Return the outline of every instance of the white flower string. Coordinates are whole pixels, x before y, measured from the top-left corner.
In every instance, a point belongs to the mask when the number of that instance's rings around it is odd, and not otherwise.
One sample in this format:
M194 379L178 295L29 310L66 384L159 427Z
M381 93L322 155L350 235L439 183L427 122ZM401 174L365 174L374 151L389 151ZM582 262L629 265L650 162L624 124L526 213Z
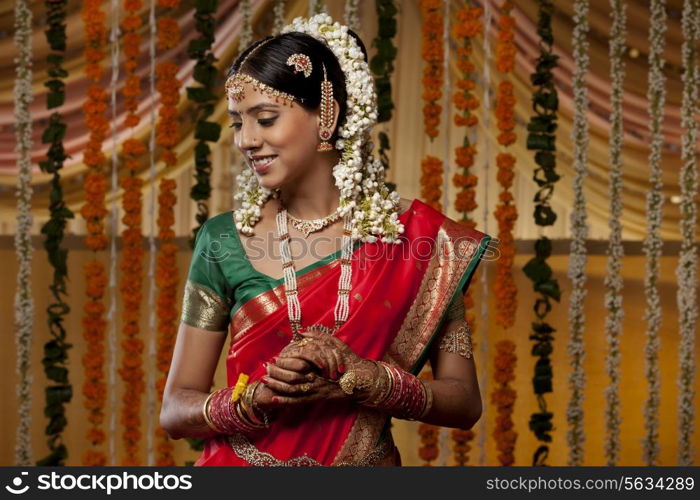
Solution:
M610 183L609 188L610 206L608 256L604 284L606 289L605 306L607 313L605 324L606 336L608 348L605 363L610 383L605 392L606 401L605 414L606 435L603 443L608 466L616 466L619 459L620 442L620 399L619 394L620 372L620 357L619 338L622 332L623 310L621 263L623 255L621 218L622 212L622 170L623 166L622 151L624 132L622 112L623 84L625 73L623 57L626 47L626 21L625 6L621 0L610 0L612 23L609 45L609 51L612 87L610 96L611 108L611 127L609 140L610 150Z
M359 28L359 23L358 10L359 0L345 0L344 17L344 21L347 26L353 31L357 32Z
M251 4L249 0L241 0L242 18L242 27L239 42L239 53L243 51L252 41L253 36Z
M685 0L682 17L682 29L684 40L682 48L682 55L684 71L682 76L683 88L681 111L681 123L684 130L681 152L682 164L680 175L681 201L680 205L681 217L680 225L682 241L676 273L678 284L677 298L680 330L678 385L679 392L678 407L678 466L692 466L694 452L692 448L695 414L693 402L695 383L695 338L698 312L697 291L697 251L694 240L697 222L697 211L695 198L698 190L696 149L698 137L697 123L695 117L698 111L698 86L700 82L698 77L697 44L700 37L700 0Z
M26 0L17 0L15 4L14 41L18 49L18 55L15 59L16 69L16 76L14 88L14 110L17 142L15 150L18 154L17 215L17 227L14 239L15 250L18 262L18 269L14 302L14 322L17 353L17 372L18 422L16 430L15 466L32 466L31 431L31 388L33 380L30 357L34 312L34 303L31 287L31 267L33 251L31 239L31 230L33 219L31 212L31 201L32 197L31 176L32 123L29 103L33 102L32 85L32 13Z
M151 98L149 126L150 131L149 144L149 173L150 199L148 211L149 215L150 228L148 240L149 244L148 278L149 284L148 292L149 328L148 344L149 366L147 377L147 414L151 416L147 421L147 464L151 466L155 465L155 423L153 417L156 413L156 372L155 362L157 355L156 335L157 330L156 307L156 281L155 274L157 249L155 240L156 228L155 230L156 190L155 153L156 109L157 105L155 84L156 48L157 29L156 18L156 0L151 0L149 15L149 57L150 61L149 74L149 94Z
M118 185L118 173L117 124L117 86L119 75L119 0L111 0L111 18L112 22L110 32L111 54L111 80L110 84L112 121L111 126L112 137L111 176L112 203L110 222L110 266L108 286L110 299L110 303L106 318L109 325L108 344L108 364L109 409L108 456L110 465L117 465L116 452L117 420L117 393L116 389L117 359L117 323L116 319L117 311L117 254L116 241L118 233L118 208L117 203Z
M650 188L646 199L647 229L643 249L646 256L645 288L646 306L644 318L647 323L645 353L645 375L648 383L647 398L643 411L645 432L643 440L643 459L648 466L658 465L659 449L659 416L660 394L659 363L659 333L662 313L658 286L659 274L659 260L661 256L662 242L660 233L663 201L662 188L662 172L661 168L663 139L662 126L663 112L665 104L665 77L662 70L664 63L663 55L664 51L666 26L666 0L652 0L650 7L651 14L649 36L649 84L647 93L650 137Z
M568 466L582 466L585 437L583 425L583 405L585 382L583 363L585 356L583 337L585 319L583 310L586 293L586 239L588 235L587 215L583 187L587 172L589 135L587 118L588 106L588 96L585 81L589 63L587 35L589 28L587 17L589 8L589 0L576 0L574 7L573 53L575 62L573 76L574 103L575 107L572 134L574 145L574 155L573 208L570 218L572 233L568 271L568 276L571 281L571 292L569 308L569 339L567 347L571 362L572 371L569 377L569 387L571 391L566 413L568 429L567 438L569 449Z
M274 20L273 23L272 35L275 36L279 34L284 26L285 22L285 8L286 0L276 0L273 9Z
M351 213L352 225L352 239L373 243L380 237L382 242L399 243L398 237L405 230L398 218L399 196L397 191L389 192L385 182L385 171L380 161L371 156L373 145L370 139L370 132L377 119L377 106L373 78L359 46L346 27L335 22L326 14L319 14L309 19L297 18L282 30L283 33L298 32L310 35L328 46L337 58L346 79L347 101L347 111L344 123L339 127L336 148L341 151L341 160L332 168L335 182L340 191L339 211L342 217ZM236 227L242 234L253 235L253 226L260 218L262 205L273 195L272 191L260 186L252 169L245 167L237 177L238 189L233 199L241 202L241 207L234 212Z
M483 130L490 130L491 104L491 77L490 66L493 62L490 41L491 22L492 16L490 2L484 2L484 18L483 51L484 57L482 86L484 90L483 99L483 115L480 120L483 124ZM479 346L481 359L489 359L489 336L488 332L489 320L489 302L488 265L483 265L480 274L482 293L481 308L480 339ZM491 144L488 135L484 135L484 159L482 163L482 174L484 199L483 204L483 231L488 235L489 229L489 164L491 156ZM483 418L479 420L478 440L479 454L479 465L486 465L486 437L488 433L486 428L488 419ZM489 378L487 368L487 363L479 363L479 380L483 394L489 394Z

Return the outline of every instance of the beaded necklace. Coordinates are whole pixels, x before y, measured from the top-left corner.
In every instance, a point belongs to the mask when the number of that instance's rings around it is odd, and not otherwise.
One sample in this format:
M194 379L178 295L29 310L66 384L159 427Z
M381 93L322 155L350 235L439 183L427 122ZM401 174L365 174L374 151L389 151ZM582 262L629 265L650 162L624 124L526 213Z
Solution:
M287 223L289 215L284 207L280 207L276 216L277 230L277 235L280 241L280 247L283 266L284 284L289 318L294 341L301 339L301 308L298 298L298 292L296 276L289 246L289 235ZM336 305L334 311L334 327L331 329L321 324L313 325L305 329L316 329L332 335L347 320L349 312L349 295L351 287L352 269L351 265L352 247L352 223L350 215L345 215L342 240L341 266L341 271L338 283L338 293Z

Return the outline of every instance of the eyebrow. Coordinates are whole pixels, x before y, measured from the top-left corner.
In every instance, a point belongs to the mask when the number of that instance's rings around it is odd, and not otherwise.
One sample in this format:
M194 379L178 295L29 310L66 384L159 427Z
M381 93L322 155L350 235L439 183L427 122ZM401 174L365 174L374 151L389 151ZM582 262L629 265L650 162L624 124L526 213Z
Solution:
M266 108L279 109L278 105L270 103L263 103L250 107L246 112L247 114L251 114ZM240 113L227 108L228 114L233 117L240 116Z

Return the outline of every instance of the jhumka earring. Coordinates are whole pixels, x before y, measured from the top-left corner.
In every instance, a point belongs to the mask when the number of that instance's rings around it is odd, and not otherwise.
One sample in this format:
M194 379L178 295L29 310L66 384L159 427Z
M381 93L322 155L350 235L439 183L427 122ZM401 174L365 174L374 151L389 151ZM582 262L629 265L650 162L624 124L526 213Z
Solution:
M321 120L319 133L321 141L317 147L317 151L330 151L334 150L333 145L328 142L332 134L333 118L333 113L334 109L333 102L333 90L332 83L328 80L325 65L323 65L324 80L321 85L321 93L320 114Z

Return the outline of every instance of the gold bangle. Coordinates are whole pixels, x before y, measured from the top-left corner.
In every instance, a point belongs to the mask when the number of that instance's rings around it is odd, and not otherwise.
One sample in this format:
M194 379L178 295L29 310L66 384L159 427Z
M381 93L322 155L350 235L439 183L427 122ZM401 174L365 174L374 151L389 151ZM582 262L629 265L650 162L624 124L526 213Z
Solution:
M209 415L209 404L211 399L215 392L211 392L207 397L202 407L202 411L203 417L208 427L214 431L218 433L223 433L223 431L216 427L216 426L211 419Z
M260 383L260 381L256 381L248 386L240 399L239 404L241 408L241 413L245 416L247 421L253 425L259 427L267 427L268 425L267 421L263 422L257 416L254 411L254 401L253 399L255 391Z
M417 420L420 420L426 416L429 412L432 407L433 403L433 393L431 388L425 380L419 379L425 391L426 399L424 407L419 416Z

